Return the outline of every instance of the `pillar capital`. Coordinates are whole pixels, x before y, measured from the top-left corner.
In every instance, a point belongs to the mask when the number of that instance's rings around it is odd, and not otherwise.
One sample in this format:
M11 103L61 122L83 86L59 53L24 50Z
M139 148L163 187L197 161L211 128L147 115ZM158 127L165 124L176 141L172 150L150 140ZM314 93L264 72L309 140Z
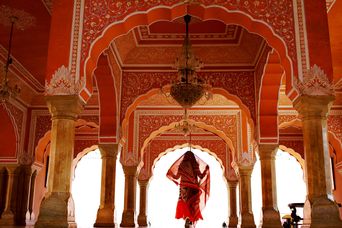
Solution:
M267 159L275 159L275 156L279 147L279 145L277 144L260 144L258 145L259 149L259 152L260 160Z
M253 170L253 166L239 166L238 168L238 172L239 176L251 176Z
M294 107L304 119L316 116L325 117L326 117L335 98L333 95L302 95L295 99L293 103Z
M16 168L17 170L18 165L16 164L12 164L14 165L7 165L5 166L7 171L9 175L14 175L15 173Z
M46 96L45 99L47 103L50 112L52 116L52 119L58 118L59 119L69 119L76 120L78 114L82 111L83 105L78 95L55 95L53 96Z
M103 157L114 157L116 159L118 153L119 145L120 144L104 144L102 143L98 145L99 150L100 150L102 158Z
M229 180L227 181L229 188L236 188L238 184L238 180Z
M123 170L125 175L128 176L135 176L137 172L137 165L133 165L135 166L123 166Z
M146 187L149 181L145 179L138 179L138 184L139 182L140 187Z

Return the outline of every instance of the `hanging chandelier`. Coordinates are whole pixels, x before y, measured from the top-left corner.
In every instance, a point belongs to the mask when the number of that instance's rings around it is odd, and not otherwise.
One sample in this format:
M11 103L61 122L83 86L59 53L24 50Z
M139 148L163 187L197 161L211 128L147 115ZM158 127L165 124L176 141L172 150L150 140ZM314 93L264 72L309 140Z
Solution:
M0 98L1 102L4 102L9 99L10 96L14 97L18 94L20 93L20 88L16 85L13 87L10 86L9 83L8 75L9 67L12 63L13 61L11 57L11 52L12 40L14 24L17 19L16 17L12 17L10 18L11 22L11 27L10 34L8 51L7 58L6 62L4 66L4 73L2 79L1 77L0 92Z
M178 72L178 81L172 84L170 88L170 96L181 106L186 109L191 107L203 97L207 101L210 97L210 92L211 86L207 84L202 80L197 77L196 70L199 70L203 64L193 53L191 48L191 44L189 36L189 30L188 30L191 17L190 15L185 15L184 19L186 26L186 32L180 56L176 59L175 63L175 67Z
M9 38L7 58L4 67L3 72L0 76L0 102L4 102L8 101L10 97L15 97L20 93L20 89L18 85L11 86L9 80L8 76L9 68L13 61L11 55L12 45L13 31L15 26L17 29L24 30L31 26L35 23L35 18L26 12L22 10L11 8L5 5L0 5L0 24L10 27L10 34Z

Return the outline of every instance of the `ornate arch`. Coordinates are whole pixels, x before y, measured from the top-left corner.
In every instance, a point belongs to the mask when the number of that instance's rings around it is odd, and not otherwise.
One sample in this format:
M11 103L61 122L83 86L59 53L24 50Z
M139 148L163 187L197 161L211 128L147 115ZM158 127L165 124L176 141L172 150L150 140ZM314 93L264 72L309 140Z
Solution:
M74 158L72 162L71 173L71 179L73 180L75 176L75 171L78 163L84 156L93 151L97 149L98 149L98 145L93 145L93 146L85 148L83 151L79 152L75 158Z
M82 58L83 73L85 84L80 94L84 100L88 100L92 90L92 77L99 57L104 50L108 48L113 39L128 32L135 27L141 25L148 25L158 21L164 20L171 21L188 13L202 20L216 19L228 24L236 24L244 27L250 32L258 34L264 38L279 54L281 63L286 73L289 77L287 81L287 90L292 91L292 84L293 68L297 70L296 62L297 62L294 30L293 1L289 0L281 4L273 5L272 11L265 6L266 10L262 11L254 4L242 6L237 3L225 1L212 6L204 1L204 5L186 5L182 4L172 5L176 3L171 1L161 3L157 6L152 3L147 4L139 11L134 13L129 9L125 12L120 12L119 8L127 7L122 5L117 8L109 3L108 7L112 7L113 11L108 11L108 17L98 24L96 13L92 11L92 5L86 6L86 11L89 11L89 19L86 14L85 22L84 37L88 37L88 40L83 40ZM270 13L273 14L279 9L279 14L289 14L283 15L283 20L288 29L283 30L284 26L271 20ZM118 15L111 15L115 10ZM87 28L91 25L95 25L94 28ZM281 15L275 14L275 18ZM283 10L286 5L286 12ZM289 34L284 34L285 30ZM138 5L135 9L140 8Z
M189 120L189 124L190 124L197 127L211 132L215 134L223 140L225 141L231 151L233 155L233 160L235 157L235 151L236 151L231 140L227 137L225 133L219 130L212 126L200 122L196 122L192 120ZM144 156L145 150L147 146L154 138L162 133L167 131L176 127L176 125L180 123L181 122L173 122L167 126L163 126L161 127L157 130L151 133L148 138L144 141L142 148L140 150L140 158L142 159Z
M125 117L122 122L122 133L121 135L125 136L128 131L129 124L129 120L131 115L139 104L144 100L145 100L159 93L160 93L160 89L151 89L151 90L144 94L136 98L132 104L128 107L126 112ZM254 122L252 118L251 119L251 114L247 106L235 95L230 94L229 92L224 89L220 88L213 88L211 93L223 95L225 97L229 100L234 101L244 113L247 117L248 118L248 122L251 128L251 135L254 135Z

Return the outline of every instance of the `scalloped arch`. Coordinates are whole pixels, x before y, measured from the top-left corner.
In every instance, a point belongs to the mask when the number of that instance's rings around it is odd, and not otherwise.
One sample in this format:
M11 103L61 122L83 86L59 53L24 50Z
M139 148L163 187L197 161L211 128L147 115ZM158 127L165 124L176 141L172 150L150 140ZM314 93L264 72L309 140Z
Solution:
M230 138L225 135L225 133L219 130L212 126L205 124L206 123L197 122L190 120L189 119L189 123L192 124L197 127L211 132L219 136L220 138L226 142L229 148L232 153L233 160L234 160L236 155L236 151ZM154 138L162 133L174 128L175 128L176 125L180 123L181 122L173 122L167 126L163 126L159 128L159 129L153 132L146 138L140 151L140 159L142 160L143 157L145 153L145 149L147 146Z
M136 108L142 101L147 99L161 92L160 91L159 89L151 89L151 90L144 94L137 97L133 103L128 107L124 118L121 125L122 127L122 135L124 136L128 130L129 120L130 116L134 111ZM219 94L236 103L240 108L246 115L248 119L248 122L251 128L251 135L254 135L254 131L255 127L254 122L251 116L251 114L248 108L245 104L244 105L238 96L230 94L229 92L224 89L220 88L213 88L212 91L215 94Z
M92 92L92 79L99 57L104 50L108 48L113 39L117 37L125 34L135 27L142 25L148 25L158 21L171 21L188 13L202 20L207 20L211 19L219 20L227 24L236 24L245 28L250 32L255 33L263 37L279 54L281 63L288 77L286 81L288 94L292 92L293 65L290 59L286 45L283 39L277 35L275 33L271 27L263 21L254 19L250 16L243 12L238 10L234 11L229 11L228 9L215 5L207 6L205 7L201 5L194 7L184 7L184 5L177 5L171 8L159 6L150 9L144 12L136 12L128 16L122 21L110 24L105 28L100 36L95 39L91 46L86 60L83 67L83 75L85 78L85 84L80 93L81 97L85 100L89 99Z

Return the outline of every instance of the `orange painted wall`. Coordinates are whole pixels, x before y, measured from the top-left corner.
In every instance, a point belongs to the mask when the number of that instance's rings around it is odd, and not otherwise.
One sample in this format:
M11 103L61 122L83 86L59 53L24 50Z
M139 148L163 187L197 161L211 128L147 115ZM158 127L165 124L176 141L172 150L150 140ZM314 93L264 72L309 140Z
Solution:
M329 33L328 20L326 9L326 0L304 0L305 5L306 25L308 41L310 64L311 66L315 64L322 68L331 80L333 76L332 65L331 54Z
M63 65L68 67L70 51L70 45L72 28L73 6L73 1L65 0L54 1L53 7L51 24L50 29L50 36L48 53L47 70L47 79L50 79L56 70Z

